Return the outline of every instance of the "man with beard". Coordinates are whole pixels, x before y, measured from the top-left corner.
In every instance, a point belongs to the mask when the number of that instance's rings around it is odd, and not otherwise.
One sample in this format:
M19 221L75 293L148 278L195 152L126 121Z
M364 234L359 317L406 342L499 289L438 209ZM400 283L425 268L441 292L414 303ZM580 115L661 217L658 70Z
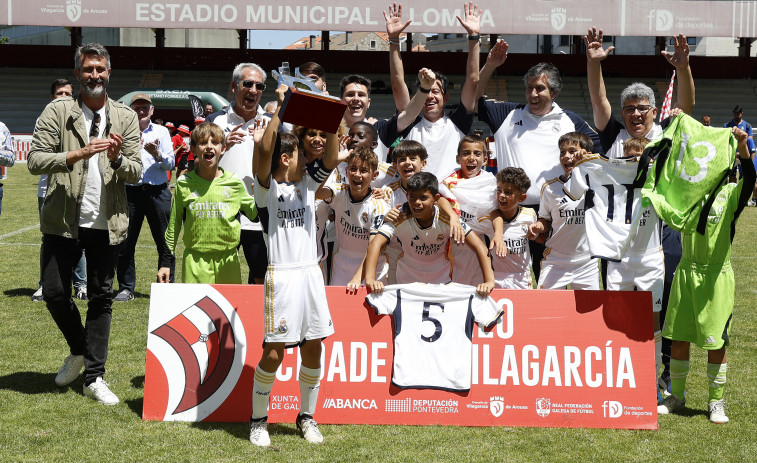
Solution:
M266 73L261 67L253 63L240 63L233 70L231 88L234 95L234 102L225 109L207 116L207 121L220 126L226 135L226 152L219 163L219 167L234 174L242 180L249 195L253 196L253 156L255 145L252 134L255 127L266 124L269 119L259 104L265 87ZM242 228L240 242L249 270L248 283L262 284L268 264L266 246L264 241L262 228L259 221L252 222L243 214L240 219Z
M57 385L64 386L74 381L84 368L84 395L104 404L115 405L120 401L104 380L112 313L112 285L119 249L127 234L128 218L125 184L139 181L142 170L140 154L140 133L136 114L129 108L107 97L106 90L111 70L109 53L101 44L92 43L79 46L75 54L75 74L80 83L79 98L60 98L49 103L37 121L27 165L32 175L49 174L49 185L41 213L41 228L44 244L42 257L43 279L43 297L54 320L68 344L70 351L55 379ZM83 326L79 310L72 298L72 271L83 249L87 259L88 289L88 308Z

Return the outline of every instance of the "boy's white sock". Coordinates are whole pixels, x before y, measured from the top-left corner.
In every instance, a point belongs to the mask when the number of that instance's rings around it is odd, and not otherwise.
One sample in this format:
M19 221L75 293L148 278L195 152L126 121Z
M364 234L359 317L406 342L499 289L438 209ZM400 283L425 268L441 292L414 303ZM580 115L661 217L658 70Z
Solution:
M299 381L301 396L301 407L300 414L306 414L312 416L316 410L318 395L320 384L320 378L321 368L313 369L301 365L300 368Z
M253 411L252 414L252 419L259 419L268 416L269 395L275 380L275 372L266 372L258 365L255 371L252 398Z

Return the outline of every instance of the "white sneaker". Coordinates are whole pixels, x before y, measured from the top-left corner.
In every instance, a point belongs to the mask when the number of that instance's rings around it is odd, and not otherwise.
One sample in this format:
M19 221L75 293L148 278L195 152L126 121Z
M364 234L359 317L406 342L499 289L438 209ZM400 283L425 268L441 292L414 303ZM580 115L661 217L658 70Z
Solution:
M63 364L55 378L55 383L59 386L66 386L75 380L83 370L84 366L84 355L69 355L64 360Z
M268 447L271 443L269 434L267 430L267 417L255 420L250 419L250 434L249 439L251 443L257 446L262 447Z
M306 441L313 444L318 444L323 443L324 439L319 429L316 421L309 415L303 414L298 416L296 422L297 428L301 430Z
M657 408L659 415L665 415L678 412L685 408L685 400L681 400L675 395L671 394L663 400L661 404Z
M708 404L709 416L709 420L714 423L721 424L728 423L729 419L725 413L725 403L723 399L715 401L710 401Z
M87 300L87 290L86 286L81 286L75 289L75 297L80 300Z
M118 397L110 391L108 383L99 376L95 381L88 386L84 386L83 391L84 395L98 401L99 402L106 405L115 405L119 403Z
M31 297L32 302L39 302L44 301L44 298L42 292L42 286L40 286Z

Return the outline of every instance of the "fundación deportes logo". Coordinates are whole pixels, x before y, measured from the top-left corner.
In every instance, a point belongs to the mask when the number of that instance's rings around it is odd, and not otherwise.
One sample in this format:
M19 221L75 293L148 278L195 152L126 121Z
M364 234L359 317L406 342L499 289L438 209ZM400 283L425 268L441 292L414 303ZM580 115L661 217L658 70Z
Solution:
M623 413L623 406L620 402L616 401L604 401L602 405L603 413L604 417L612 418L616 418L620 417Z

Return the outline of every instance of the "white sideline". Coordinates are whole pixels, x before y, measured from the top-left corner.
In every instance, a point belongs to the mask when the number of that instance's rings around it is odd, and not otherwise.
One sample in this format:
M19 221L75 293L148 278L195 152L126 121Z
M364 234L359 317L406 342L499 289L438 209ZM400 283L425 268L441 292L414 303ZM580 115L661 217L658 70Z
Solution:
M38 222L37 224L21 229L2 235L0 235L0 241L6 238L20 234L30 230L37 229L39 229L40 224Z

